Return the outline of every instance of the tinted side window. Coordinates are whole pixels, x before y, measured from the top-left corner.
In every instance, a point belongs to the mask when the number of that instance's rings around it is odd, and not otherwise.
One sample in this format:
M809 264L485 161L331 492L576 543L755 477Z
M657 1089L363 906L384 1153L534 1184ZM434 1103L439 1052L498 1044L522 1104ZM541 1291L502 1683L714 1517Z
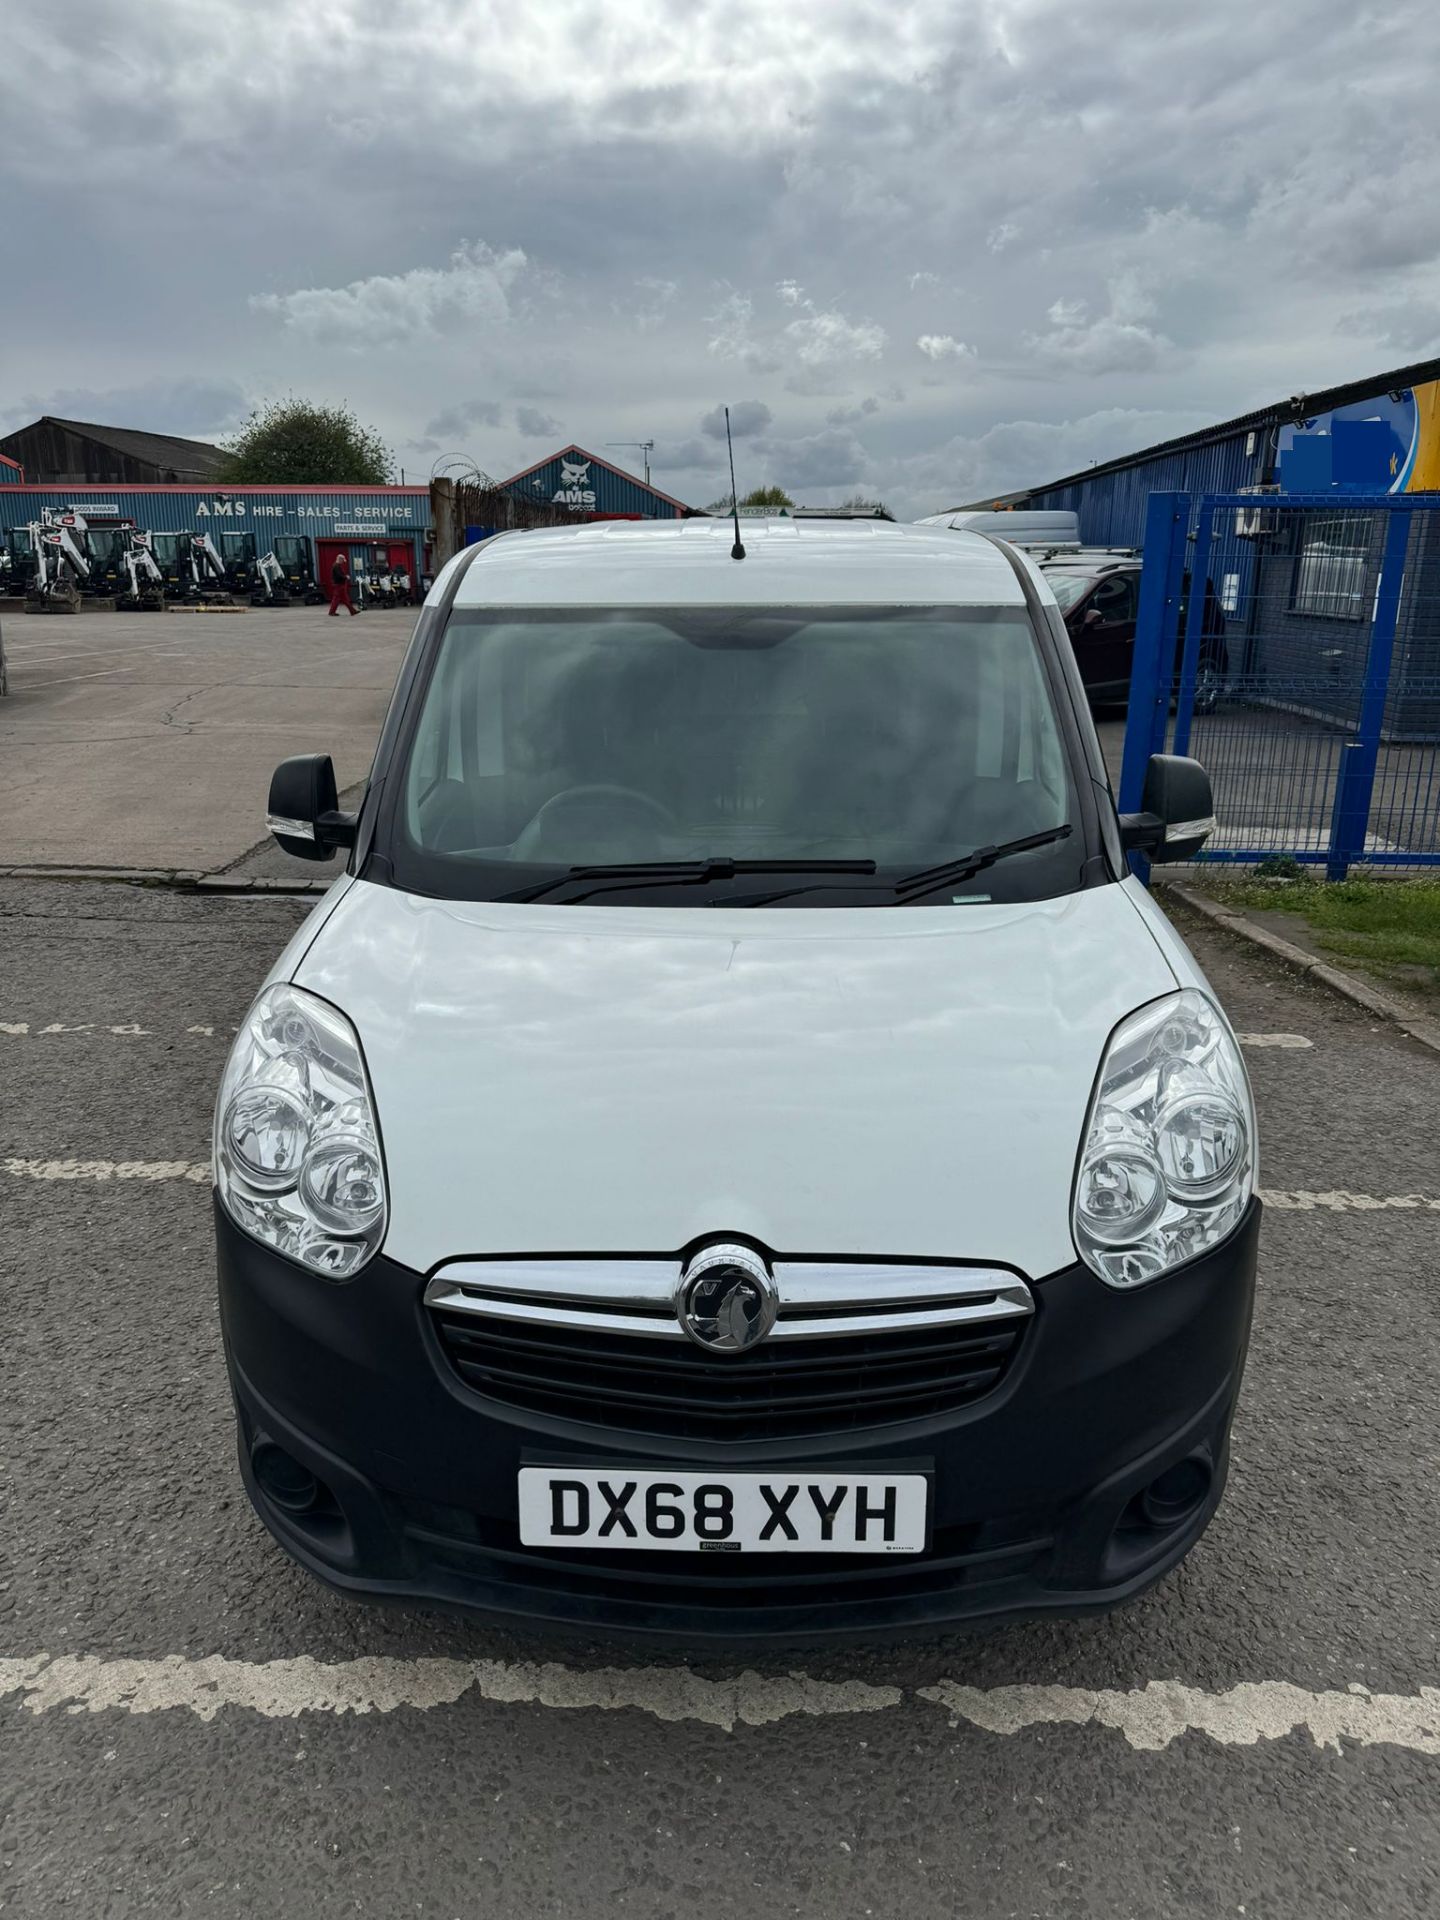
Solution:
M1138 580L1136 575L1128 573L1104 577L1096 587L1089 605L1098 610L1107 624L1131 622L1135 619L1138 595Z

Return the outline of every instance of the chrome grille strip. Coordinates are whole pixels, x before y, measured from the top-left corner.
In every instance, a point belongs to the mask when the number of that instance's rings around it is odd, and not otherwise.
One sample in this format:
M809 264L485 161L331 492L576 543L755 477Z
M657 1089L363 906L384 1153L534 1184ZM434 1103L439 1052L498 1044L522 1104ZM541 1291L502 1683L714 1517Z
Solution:
M962 1324L1026 1317L1035 1310L1028 1284L1005 1270L901 1264L854 1265L780 1261L771 1269L780 1298L779 1316L769 1339L848 1337L882 1332L934 1330ZM429 1280L424 1296L427 1306L481 1318L653 1338L686 1339L673 1308L682 1272L680 1262L657 1260L613 1261L597 1260L460 1260L446 1265Z

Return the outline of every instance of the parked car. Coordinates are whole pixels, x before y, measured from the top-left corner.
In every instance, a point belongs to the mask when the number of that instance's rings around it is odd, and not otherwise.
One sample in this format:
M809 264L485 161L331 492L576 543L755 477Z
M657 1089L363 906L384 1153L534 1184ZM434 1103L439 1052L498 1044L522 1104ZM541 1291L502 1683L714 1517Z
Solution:
M1254 1108L1236 1037L1192 957L1126 862L1192 857L1209 831L1210 782L1195 761L1156 757L1140 814L1118 818L1061 617L1027 561L981 536L878 523L748 522L697 520L504 533L449 562L420 613L358 813L341 812L326 755L284 761L271 784L268 823L285 851L347 866L273 967L233 1043L216 1104L214 1162L220 1299L244 1482L262 1520L293 1557L342 1592L689 1641L931 1629L963 1618L1097 1609L1136 1595L1181 1561L1219 1504L1250 1322L1259 1219Z
M1061 549L1037 555L1037 561L1060 607L1088 697L1093 705L1127 702L1133 662L1141 570L1141 556L1128 549ZM1201 644L1196 673L1195 711L1212 712L1221 694L1229 669L1225 618L1212 583L1207 581ZM1182 599L1175 670L1179 674L1187 610ZM1189 582L1187 574L1184 592L1188 600Z

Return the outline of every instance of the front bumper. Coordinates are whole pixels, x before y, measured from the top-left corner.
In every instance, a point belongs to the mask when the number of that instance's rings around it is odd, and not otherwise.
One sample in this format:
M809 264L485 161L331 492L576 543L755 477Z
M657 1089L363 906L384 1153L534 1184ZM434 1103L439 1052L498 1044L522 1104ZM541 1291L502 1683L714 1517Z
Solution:
M995 1390L956 1412L879 1427L744 1443L653 1437L492 1404L461 1383L445 1362L422 1304L424 1277L378 1256L354 1282L330 1284L249 1240L216 1208L221 1314L238 1419L240 1466L252 1503L281 1544L321 1580L359 1597L464 1607L507 1621L695 1639L814 1639L836 1634L884 1634L981 1618L1101 1609L1133 1597L1173 1568L1197 1540L1220 1502L1251 1314L1261 1206L1257 1201L1224 1247L1132 1295L1111 1291L1080 1264L1035 1284L1036 1311L1017 1359ZM932 1468L932 1547L916 1557L697 1556L521 1547L516 1518L518 1468L537 1459L585 1466ZM253 1460L265 1446L280 1447L321 1483L323 1497L302 1514L286 1509L257 1480ZM1182 1461L1196 1497L1178 1508L1146 1493Z

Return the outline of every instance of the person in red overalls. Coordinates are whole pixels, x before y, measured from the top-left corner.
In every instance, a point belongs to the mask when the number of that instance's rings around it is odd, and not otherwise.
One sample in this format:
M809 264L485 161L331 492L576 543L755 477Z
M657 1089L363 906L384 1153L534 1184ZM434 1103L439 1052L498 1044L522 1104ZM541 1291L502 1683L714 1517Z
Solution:
M342 549L331 568L332 589L328 613L334 618L343 604L353 617L357 611L351 598L350 581L350 568L348 556Z

